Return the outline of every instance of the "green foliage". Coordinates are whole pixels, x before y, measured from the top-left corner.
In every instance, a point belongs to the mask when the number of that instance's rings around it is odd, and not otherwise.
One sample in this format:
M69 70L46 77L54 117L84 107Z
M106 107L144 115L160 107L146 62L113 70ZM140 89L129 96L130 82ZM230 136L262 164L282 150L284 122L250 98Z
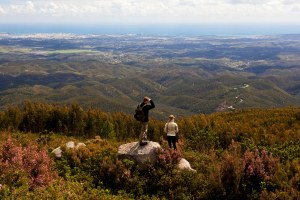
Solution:
M205 129L201 129L195 128L190 134L186 136L186 140L187 148L191 148L192 150L201 152L202 151L206 151L214 148L218 148L219 146L219 139L217 135L213 131L206 128Z
M104 124L100 132L100 136L107 139L111 139L115 138L116 134L114 130L114 126L111 122L107 121L105 122L104 123Z
M270 152L279 157L283 163L284 162L294 160L299 160L300 158L300 140L296 140L298 141L287 141L282 144L278 144L268 148Z
M2 115L3 121L2 119L1 129L11 130L15 131L18 130L19 126L21 123L23 118L23 114L19 108L14 106L8 106L7 108Z
M186 138L193 134L196 130L209 130L219 138L219 144L224 150L230 146L232 139L239 142L245 143L253 147L250 148L262 146L266 147L281 144L287 141L300 141L300 121L295 117L299 111L299 108L288 107L286 108L264 109L243 110L243 111L214 113L203 117L198 115L182 119L186 123L182 124L181 120L177 123L184 125L184 135Z
M68 117L68 128L71 133L75 135L82 135L83 131L85 127L85 122L86 114L80 106L79 104L72 104L70 110L69 108Z
M140 126L132 117L123 113L106 113L98 109L83 110L78 104L67 106L61 106L39 103L26 102L22 108L10 107L0 113L0 126L2 130L0 144L4 149L8 144L7 139L10 134L18 143L15 148L6 149L6 156L13 152L22 152L37 158L37 153L31 154L29 150L35 152L42 147L46 148L50 151L70 140L70 135L74 141L86 142L87 146L76 149L67 149L63 147L64 153L61 158L55 159L54 168L59 177L57 180L41 187L33 187L34 183L28 175L28 171L16 170L6 167L2 168L1 173L5 171L6 175L1 177L0 192L3 198L28 199L38 199L39 195L49 199L81 198L98 199L102 197L109 199L246 199L271 199L275 197L282 199L291 199L299 196L300 182L299 146L300 136L300 122L298 118L299 108L257 109L225 113L216 113L209 115L196 115L177 119L180 132L180 139L178 143L178 152L167 148L166 141L160 136L164 136L163 127L165 122L152 119L149 124L148 136L150 140L159 141L166 149L158 152L158 163L145 170L138 168L132 160L118 160L117 155L118 146L122 143L129 141L137 140ZM180 157L185 157L196 171L178 170L177 163ZM21 157L28 161L29 157L16 155L10 156L19 161ZM17 130L11 134L9 130ZM13 168L18 170L18 165Z
M131 117L122 113L106 113L96 109L90 109L86 111L77 104L72 104L69 106L60 106L49 104L26 101L21 109L17 107L8 107L4 112L0 112L0 130L18 130L24 132L40 133L45 136L54 132L57 133L61 133L70 136L84 136L89 137L99 135L103 138L110 139L116 139L122 141L134 138L139 134L139 124ZM154 132L150 130L149 133Z

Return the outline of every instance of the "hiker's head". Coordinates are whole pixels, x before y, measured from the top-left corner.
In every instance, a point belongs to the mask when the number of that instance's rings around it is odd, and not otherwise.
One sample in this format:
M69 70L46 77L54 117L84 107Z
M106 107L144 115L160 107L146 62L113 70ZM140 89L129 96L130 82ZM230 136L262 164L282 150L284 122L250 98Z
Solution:
M169 117L169 121L176 119L175 118L175 116L174 115L170 115Z
M145 96L143 100L144 104L145 103L149 102L149 97L147 97Z

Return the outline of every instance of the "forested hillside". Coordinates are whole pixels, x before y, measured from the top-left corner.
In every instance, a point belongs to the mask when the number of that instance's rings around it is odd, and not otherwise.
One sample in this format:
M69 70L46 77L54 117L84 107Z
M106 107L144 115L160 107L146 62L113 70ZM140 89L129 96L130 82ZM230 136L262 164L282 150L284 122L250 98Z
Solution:
M0 199L158 199L298 199L300 195L300 109L295 107L237 110L230 112L220 112L209 114L203 114L176 118L180 131L178 137L178 151L174 151L167 148L163 128L165 121L156 119L152 116L149 125L148 135L149 139L160 143L164 150L158 153L158 163L145 171L136 166L129 160L118 160L116 155L118 146L125 143L137 140L139 133L139 123L130 115L120 112L110 113L97 109L84 109L80 104L62 105L26 101L20 106L8 106L0 112L0 174ZM83 142L87 145L76 150L67 150L59 160L49 152L69 141ZM196 171L180 171L175 167L178 157L185 157Z
M9 104L22 104L24 100L40 101L64 105L69 103L78 102L84 108L95 107L107 112L121 111L129 114L145 95L150 97L159 105L153 113L156 118L163 119L171 108L177 116L185 116L193 114L210 113L221 110L256 108L265 108L295 106L300 106L300 35L256 36L196 36L192 37L176 36L111 35L40 34L19 35L9 34L0 34L0 110Z

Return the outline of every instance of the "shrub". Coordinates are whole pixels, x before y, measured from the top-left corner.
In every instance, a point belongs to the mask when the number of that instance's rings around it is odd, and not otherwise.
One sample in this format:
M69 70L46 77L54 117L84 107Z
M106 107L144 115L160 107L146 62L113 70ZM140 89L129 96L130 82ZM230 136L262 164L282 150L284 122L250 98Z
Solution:
M285 162L300 158L300 140L293 141L293 140L291 141L287 141L282 144L278 144L268 148L273 154L279 157L281 162L285 163Z
M167 164L172 164L174 165L178 163L180 158L182 157L180 152L175 150L169 149L164 149L158 148L156 154L157 152L158 158L158 164L164 165Z
M79 182L67 181L60 178L55 180L51 185L45 188L38 188L32 191L25 191L17 190L10 194L6 199L11 199L34 200L38 200L61 199L82 199L97 200L101 199L118 200L125 200L134 199L130 194L123 193L125 192L120 192L116 195L111 194L110 190L101 188L95 188L87 187Z
M231 199L238 198L239 192L240 181L241 181L243 169L243 161L240 154L241 154L241 146L237 143L233 141L232 142L232 143L227 151L224 152L223 159L221 163L221 167L220 170L222 187L225 189L225 194L228 199Z
M29 144L28 146L24 147L15 143L10 137L2 147L0 151L0 163L1 183L6 186L11 190L16 189L22 187L28 187L28 189L35 189L41 187L45 187L49 185L57 176L56 172L53 169L52 165L52 161L45 150L41 149L34 145Z
M199 152L212 149L213 148L217 148L220 146L219 142L219 138L216 133L211 130L207 128L203 129L199 129L195 128L190 134L186 136L186 144L188 145L187 147L193 150L199 151Z
M101 144L106 146L99 148L99 146L95 147L96 144L90 144L84 147L80 147L79 149L63 149L64 153L60 159L56 159L55 164L56 169L61 176L67 180L72 181L77 181L86 184L91 185L89 186L95 188L99 187L110 188L114 191L116 191L121 188L126 184L131 173L129 169L132 167L131 163L127 161L122 161L118 160L114 151L111 151L112 146Z
M269 154L266 150L262 150L260 153L259 150L254 151L256 152L251 151L247 151L244 153L243 160L243 167L244 171L243 178L243 183L246 190L249 194L252 190L259 191L263 189L272 190L274 190L274 186L272 182L273 180L274 174L275 174L278 162L278 159L274 158L270 152Z

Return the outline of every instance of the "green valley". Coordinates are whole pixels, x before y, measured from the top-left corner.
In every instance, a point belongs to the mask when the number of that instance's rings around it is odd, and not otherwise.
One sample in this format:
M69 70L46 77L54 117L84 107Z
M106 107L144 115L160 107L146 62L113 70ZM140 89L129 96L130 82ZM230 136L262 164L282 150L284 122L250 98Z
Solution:
M170 111L177 116L182 116L226 110L279 107L300 105L300 78L299 56L300 52L299 35L259 36L197 36L193 37L173 36L114 35L41 34L19 35L0 34L0 107L2 108L9 104L19 104L26 100L63 104L78 102L86 108L96 107L108 112L119 111L130 113L145 95L153 97L158 106L153 116L161 119L168 115Z

